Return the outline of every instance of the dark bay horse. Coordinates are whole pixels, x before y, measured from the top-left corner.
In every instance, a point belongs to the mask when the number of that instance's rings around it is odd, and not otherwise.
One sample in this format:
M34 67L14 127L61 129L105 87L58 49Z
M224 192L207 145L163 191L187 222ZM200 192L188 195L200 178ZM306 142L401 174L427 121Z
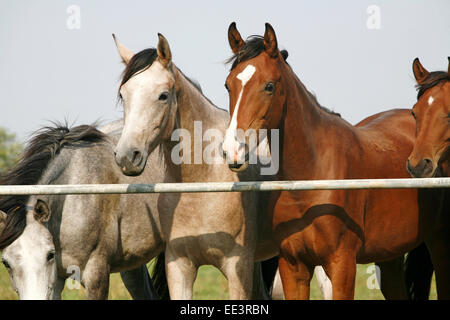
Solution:
M110 272L121 272L123 282L134 299L158 299L145 264L162 251L163 245L159 216L166 215L165 195L92 195L6 196L0 196L0 245L2 252L2 261L10 274L12 285L21 299L60 299L66 278L73 277L85 287L87 299L108 299ZM17 166L0 177L0 184L11 185L50 184L131 183L141 183L170 181L158 156L152 156L146 164L153 169L138 177L125 177L115 165L113 148L119 137L122 129L122 121L116 121L102 127L100 132L96 127L85 125L69 128L65 124L43 128L33 136Z
M279 152L280 166L277 178L281 180L353 179L401 178L407 177L405 162L412 150L415 138L415 123L408 110L392 110L372 116L355 127L320 105L313 95L309 93L285 60L287 52L279 52L275 31L268 23L263 37L253 37L245 43L233 23L228 32L229 43L234 54L231 71L225 83L229 93L232 118L223 147L226 156L237 164L245 163L247 159L247 141L237 140L236 130L260 129L279 130L279 149L274 148L270 132L270 153ZM371 190L299 191L272 192L269 210L274 236L280 248L279 266L286 299L308 299L313 268L317 265L323 266L333 285L333 299L354 299L356 264L385 261L396 258L417 247L422 241L426 242L435 266L439 299L450 298L450 244L448 233L448 221L436 196L441 194L442 190ZM229 167L238 172L245 165L234 165Z

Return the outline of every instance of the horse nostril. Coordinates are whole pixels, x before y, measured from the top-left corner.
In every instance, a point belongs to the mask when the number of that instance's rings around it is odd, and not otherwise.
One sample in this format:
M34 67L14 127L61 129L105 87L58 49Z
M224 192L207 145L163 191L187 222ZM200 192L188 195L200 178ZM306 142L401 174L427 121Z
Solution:
M142 159L142 153L140 151L136 150L135 150L132 155L132 161L133 165L139 166L138 165L141 163Z
M432 166L432 160L428 158L425 158L420 162L418 167L423 171L431 170Z
M223 148L223 142L219 144L219 154L221 153L223 157L225 157L226 159L227 153Z
M432 172L433 168L433 161L431 159L425 158L422 162L423 169L423 173L428 174L430 174Z
M425 158L421 160L416 164L412 164L408 159L407 164L407 170L415 177L426 177L430 175L432 173L433 169L433 162L430 158Z

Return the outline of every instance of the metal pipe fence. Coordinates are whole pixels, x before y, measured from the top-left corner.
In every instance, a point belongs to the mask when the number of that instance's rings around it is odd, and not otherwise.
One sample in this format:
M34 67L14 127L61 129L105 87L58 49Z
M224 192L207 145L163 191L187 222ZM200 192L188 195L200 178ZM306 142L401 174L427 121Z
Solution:
M148 193L171 193L214 192L238 192L261 191L326 190L334 190L343 189L347 190L368 189L395 189L418 188L450 188L450 178L409 178L407 179L365 179L343 180L316 180L294 181L262 181L240 182L207 182L185 183L164 183L142 184L92 184L70 185L4 185L0 186L0 195L58 195L81 194L125 194Z

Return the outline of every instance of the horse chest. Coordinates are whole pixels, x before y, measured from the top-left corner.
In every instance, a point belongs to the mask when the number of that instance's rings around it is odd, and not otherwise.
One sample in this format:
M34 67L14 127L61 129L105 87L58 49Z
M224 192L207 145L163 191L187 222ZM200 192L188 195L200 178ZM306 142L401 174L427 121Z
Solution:
M244 227L245 219L245 212L239 194L212 194L214 193L202 194L182 194L170 222L172 226L170 233L172 235L189 235L194 236L202 234L221 232L227 233L233 238L237 236ZM164 219L168 223L168 219Z
M304 258L316 259L318 257L327 255L331 248L337 247L341 241L348 241L348 239L356 244L359 239L363 239L364 235L362 219L354 217L346 211L345 207L355 207L345 201L345 197L339 196L341 194L327 191L319 192L306 192L298 193L282 192L272 198L272 204L270 212L274 236L283 252L288 255L297 258L301 256ZM351 233L351 237L346 236Z

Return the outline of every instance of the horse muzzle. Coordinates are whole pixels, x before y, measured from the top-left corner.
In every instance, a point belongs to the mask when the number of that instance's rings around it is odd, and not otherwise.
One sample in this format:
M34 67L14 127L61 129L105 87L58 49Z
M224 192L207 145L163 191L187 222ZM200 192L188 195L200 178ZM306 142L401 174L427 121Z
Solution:
M416 162L412 162L410 158L409 160L408 158L406 167L411 176L415 178L429 178L434 176L436 172L436 167L431 159L427 158L426 158Z
M115 159L116 163L120 168L123 174L130 176L136 176L140 175L143 171L145 167L148 155L145 151L142 151L136 148L132 148L121 152L119 151L115 152Z
M222 151L223 155L226 160L230 170L234 172L241 172L247 169L249 164L249 154L247 150L248 149L245 145L244 148L239 151L245 150L242 152L236 152L232 153L232 157L226 150L222 149Z

